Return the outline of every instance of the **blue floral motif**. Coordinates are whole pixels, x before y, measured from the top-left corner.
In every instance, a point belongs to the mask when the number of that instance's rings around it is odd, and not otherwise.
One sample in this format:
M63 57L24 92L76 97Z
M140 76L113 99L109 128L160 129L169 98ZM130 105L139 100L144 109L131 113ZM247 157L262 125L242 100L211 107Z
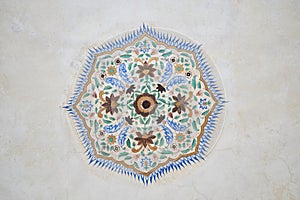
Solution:
M161 125L162 129L163 127L165 137L167 144L171 144L174 138L172 131L166 126L162 124Z
M93 106L91 102L92 101L87 100L83 100L85 101L82 101L82 111L86 112L90 112Z
M145 168L145 169L149 167L150 165L151 167L152 161L149 157L145 157L141 159L141 166Z
M119 74L122 80L127 83L132 84L135 82L129 78L127 72L125 63L121 63L123 64L120 64L119 69L118 67Z
M198 103L201 109L207 109L208 108L206 100L207 102L207 99L205 98L201 98L199 102Z
M183 76L174 76L167 84L166 89L168 90L175 85L178 84L186 83L187 81L187 79Z
M188 129L187 128L187 127L181 124L171 120L168 118L166 119L168 120L166 120L169 126L176 131L178 131L182 132Z
M167 64L167 66L165 70L161 80L160 82L162 83L168 81L168 79L172 76L173 72L173 67L171 63L169 62L167 62L166 66Z
M105 79L105 81L113 86L117 86L116 87L121 89L124 90L126 89L125 85L119 80L117 78L109 77Z
M140 51L144 53L147 53L150 49L150 44L144 43L142 43L138 46L140 47Z
M116 124L108 125L109 126L104 126L104 129L106 133L114 133L120 130L125 123L125 119L123 117L122 121Z
M118 142L120 146L123 146L124 144L124 142L127 136L127 132L131 127L130 126L126 126L120 133L118 136Z

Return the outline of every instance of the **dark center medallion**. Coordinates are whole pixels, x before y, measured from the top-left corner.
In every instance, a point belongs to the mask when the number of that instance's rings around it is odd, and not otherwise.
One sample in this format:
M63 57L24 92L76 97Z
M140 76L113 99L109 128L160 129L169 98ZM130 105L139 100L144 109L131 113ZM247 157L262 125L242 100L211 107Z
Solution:
M157 107L157 102L155 96L147 93L142 93L144 94L139 95L134 102L134 106L136 113L137 113L143 116L143 117L147 117L149 114L153 114L155 111Z
M150 107L150 102L146 100L144 101L143 101L142 105L144 109L146 109Z

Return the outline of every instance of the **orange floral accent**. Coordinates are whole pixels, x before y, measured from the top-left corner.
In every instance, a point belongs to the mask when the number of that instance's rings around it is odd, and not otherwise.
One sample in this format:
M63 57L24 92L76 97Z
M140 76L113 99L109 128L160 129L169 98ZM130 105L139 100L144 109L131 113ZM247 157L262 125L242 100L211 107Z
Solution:
M176 64L175 67L175 71L178 73L182 73L184 70L183 64Z
M112 76L116 74L117 72L117 70L115 66L109 66L107 69L107 74L111 75Z
M176 134L176 138L175 136L176 141L181 142L185 140L185 135L183 133L180 133Z
M114 144L116 141L116 137L113 135L109 135L107 138L108 143L110 144Z

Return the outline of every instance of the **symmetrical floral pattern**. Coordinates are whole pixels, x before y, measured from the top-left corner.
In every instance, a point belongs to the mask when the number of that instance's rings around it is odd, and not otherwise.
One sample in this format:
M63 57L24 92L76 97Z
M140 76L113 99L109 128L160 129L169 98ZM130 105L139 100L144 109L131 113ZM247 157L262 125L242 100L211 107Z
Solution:
M199 150L205 127L216 106L220 104L217 93L213 93L203 78L199 59L194 51L189 50L172 45L147 31L146 26L138 34L126 43L108 51L91 51L91 61L82 82L83 86L67 108L71 111L84 126L80 131L88 148L88 155L95 164L104 165L108 160L115 169L122 169L124 173L131 173L147 183L150 179L159 177L159 172L163 171L165 166L180 167L176 162L187 159L198 160L195 156L201 156Z

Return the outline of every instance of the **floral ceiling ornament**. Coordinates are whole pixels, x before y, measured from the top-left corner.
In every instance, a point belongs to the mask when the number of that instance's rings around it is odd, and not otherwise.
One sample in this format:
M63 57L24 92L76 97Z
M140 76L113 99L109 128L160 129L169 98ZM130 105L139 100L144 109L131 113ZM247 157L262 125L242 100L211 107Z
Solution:
M206 57L201 45L193 43L143 24L139 29L126 34L122 37L97 47L89 49L86 63L74 93L65 107L74 119L80 137L86 149L86 153L90 164L107 168L122 174L130 175L146 184L151 183L171 171L178 170L190 164L204 160L208 152L216 141L219 131L224 103L220 81Z

